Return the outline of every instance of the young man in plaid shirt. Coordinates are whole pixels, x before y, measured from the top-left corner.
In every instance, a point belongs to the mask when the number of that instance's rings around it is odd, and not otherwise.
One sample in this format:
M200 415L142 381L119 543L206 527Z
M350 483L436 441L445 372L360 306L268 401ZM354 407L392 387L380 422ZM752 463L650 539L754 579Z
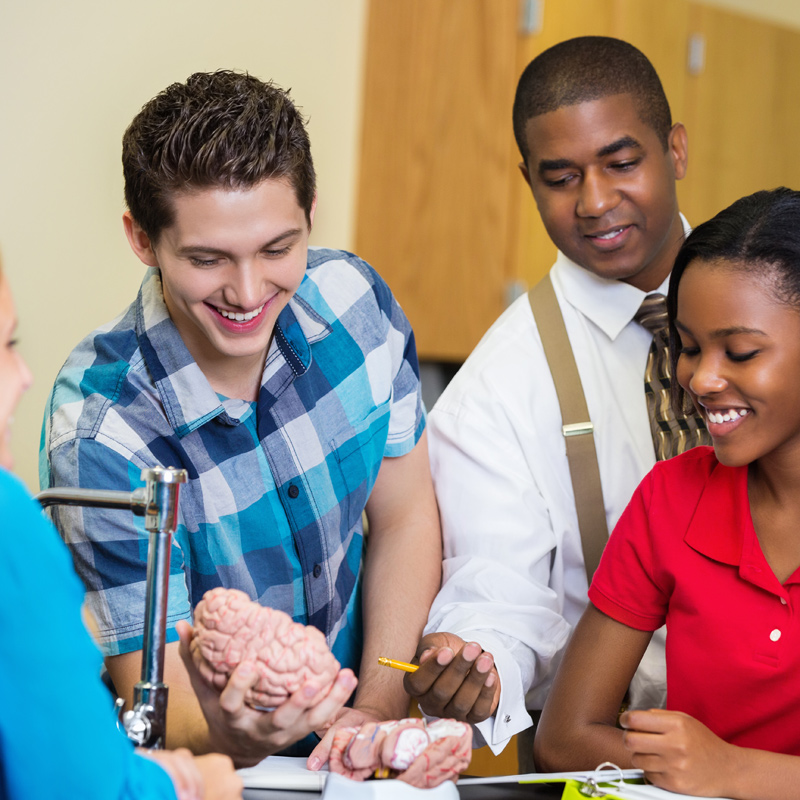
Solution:
M172 546L165 681L170 687L168 746L225 752L243 767L297 742L294 752L308 752L329 726L403 716L409 704L399 674L377 666L378 655L411 659L440 579L441 546L431 478L413 332L387 286L369 265L347 252L307 248L316 205L315 176L304 122L285 92L246 74L201 72L157 95L135 118L123 137L127 237L135 254L149 267L136 300L120 317L89 335L70 355L48 401L43 439L41 484L130 490L140 485L141 468L158 464L187 469L190 480L181 493L180 524ZM323 631L343 669L330 689L302 688L274 711L257 711L244 704L244 693L257 677L245 667L236 671L223 693L205 686L179 652L188 648L192 610L207 589L219 586L234 587ZM111 678L128 702L140 673L147 541L141 522L126 514L98 509L60 508L54 518L84 580ZM309 766L319 768L328 755L330 732L310 755ZM369 554L363 561L363 511L369 520ZM353 671L360 673L353 708L342 707L357 683Z

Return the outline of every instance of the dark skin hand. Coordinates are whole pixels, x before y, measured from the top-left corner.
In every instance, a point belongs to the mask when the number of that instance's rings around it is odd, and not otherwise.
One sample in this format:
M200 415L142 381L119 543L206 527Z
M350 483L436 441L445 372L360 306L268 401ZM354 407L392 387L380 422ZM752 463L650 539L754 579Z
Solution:
M450 718L473 724L483 721L495 712L500 698L500 681L491 655L474 642L465 643L459 636L445 632L436 632L424 636L418 646L414 661L420 664L418 671L404 675L404 687L410 696L416 699L424 713L433 716Z

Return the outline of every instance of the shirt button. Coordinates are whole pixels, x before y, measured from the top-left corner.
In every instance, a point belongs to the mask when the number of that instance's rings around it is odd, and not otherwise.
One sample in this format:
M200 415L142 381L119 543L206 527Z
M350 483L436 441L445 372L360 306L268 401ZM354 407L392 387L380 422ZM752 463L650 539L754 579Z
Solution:
M781 635L781 631L779 629L775 629L770 633L770 637L771 641L776 642L780 639Z
M288 494L290 498L295 499L299 496L299 488L293 484L288 487Z
M786 605L787 603L787 602L782 596L780 599L781 604Z
M316 564L313 569L313 574L314 578L319 578L321 574L322 570L321 566L318 564Z
M506 716L505 714L504 721L505 723L509 723L511 720L511 716L507 714Z

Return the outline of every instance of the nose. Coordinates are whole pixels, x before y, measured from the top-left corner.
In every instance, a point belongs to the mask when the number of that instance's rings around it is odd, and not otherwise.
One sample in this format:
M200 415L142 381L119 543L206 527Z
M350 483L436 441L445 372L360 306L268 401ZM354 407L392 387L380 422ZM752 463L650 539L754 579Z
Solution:
M611 179L600 170L589 169L585 173L582 180L576 211L578 216L594 218L599 217L616 207L619 201L619 194Z
M724 390L728 384L720 367L718 359L710 357L698 358L689 377L688 385L690 390L695 396L700 397L716 394Z
M248 259L240 261L231 266L232 273L230 279L226 299L232 304L241 308L246 312L251 311L259 305L264 299L264 287L260 269L255 260Z

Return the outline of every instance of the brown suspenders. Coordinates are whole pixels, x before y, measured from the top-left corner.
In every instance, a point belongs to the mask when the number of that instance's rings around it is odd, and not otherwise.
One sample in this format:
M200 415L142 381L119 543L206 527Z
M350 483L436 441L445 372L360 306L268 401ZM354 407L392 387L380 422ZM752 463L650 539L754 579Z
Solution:
M580 378L562 316L549 273L529 291L528 296L557 393L562 417L562 431L566 441L566 449L575 500L587 578L590 584L609 536L592 425L589 415Z

